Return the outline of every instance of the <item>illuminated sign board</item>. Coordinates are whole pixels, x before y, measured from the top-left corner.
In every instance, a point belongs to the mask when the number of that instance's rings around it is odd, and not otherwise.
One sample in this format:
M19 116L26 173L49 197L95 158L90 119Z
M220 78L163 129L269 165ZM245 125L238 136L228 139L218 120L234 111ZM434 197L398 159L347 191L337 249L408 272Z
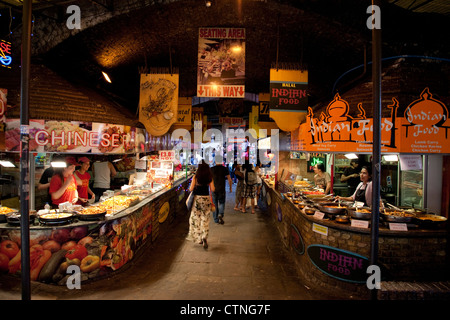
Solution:
M2 67L11 68L12 57L11 56L11 43L7 41L3 40L0 39L0 64Z

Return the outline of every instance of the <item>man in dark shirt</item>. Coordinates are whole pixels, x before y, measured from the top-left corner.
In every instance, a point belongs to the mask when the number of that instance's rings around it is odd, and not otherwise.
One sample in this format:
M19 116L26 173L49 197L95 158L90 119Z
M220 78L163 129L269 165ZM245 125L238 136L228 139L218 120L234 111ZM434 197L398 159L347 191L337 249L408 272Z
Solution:
M360 176L359 162L358 159L352 159L350 163L350 167L347 167L344 171L344 172L341 176L341 182L347 182L349 195L350 197L355 192L356 188L361 181Z
M211 168L215 188L215 192L212 192L212 199L215 206L216 210L213 214L214 222L222 224L224 223L223 219L225 204L226 197L226 193L225 180L227 179L229 183L230 191L232 193L232 182L228 168L223 165L222 161L218 160L215 166Z
M52 200L51 195L47 192L49 191L50 181L54 174L54 168L51 166L44 170L44 171L41 177L40 178L38 185L38 190L46 190L47 194L45 201L46 202L50 205L52 204Z

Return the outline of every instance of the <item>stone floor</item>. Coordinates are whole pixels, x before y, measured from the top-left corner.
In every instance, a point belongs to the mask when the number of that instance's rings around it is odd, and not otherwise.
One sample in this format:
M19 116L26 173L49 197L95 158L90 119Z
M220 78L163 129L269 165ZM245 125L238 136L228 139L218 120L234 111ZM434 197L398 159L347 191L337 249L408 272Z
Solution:
M281 241L272 220L264 212L257 210L255 214L234 211L234 193L228 193L223 226L211 221L208 250L204 250L202 246L186 239L188 230L187 215L179 220L166 235L162 236L133 261L127 269L109 278L81 284L81 289L70 290L64 286L56 286L32 282L31 298L35 300L157 300L327 300L340 298L325 295L305 286L297 276L296 268ZM21 299L21 279L9 277L0 277L0 299L15 300Z

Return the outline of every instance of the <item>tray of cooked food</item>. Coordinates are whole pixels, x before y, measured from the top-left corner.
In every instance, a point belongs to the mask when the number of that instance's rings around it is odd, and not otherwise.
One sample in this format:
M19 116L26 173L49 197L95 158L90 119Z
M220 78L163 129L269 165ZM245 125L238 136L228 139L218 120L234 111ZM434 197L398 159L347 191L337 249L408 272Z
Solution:
M308 215L312 215L315 214L316 210L315 208L309 207L304 207L303 209L304 213Z
M426 228L430 227L432 228L441 226L446 223L447 219L446 217L441 216L434 214L428 213L424 213L422 214L416 214L415 218L414 220L422 227Z
M80 212L79 210L76 214L78 219L81 220L95 220L103 218L106 214L107 210L106 207L98 205L94 205L96 206L90 206L84 207Z
M412 221L412 220L415 216L414 214L404 210L392 209L380 209L380 213L384 220L390 222L408 223Z
M12 211L6 215L6 221L11 225L16 225L14 226L20 225L21 221L21 216L20 212L14 211ZM31 211L29 215L29 223L33 225L36 215L35 211Z
M347 210L350 217L356 219L367 220L371 219L372 215L372 212L370 207L348 207L348 209Z
M350 217L347 215L336 215L335 217L335 221L339 223L348 223L350 221Z
M346 214L347 210L347 207L342 205L338 203L332 202L324 202L317 205L320 211L328 214L335 215L342 215Z
M129 207L134 205L138 203L140 200L139 196L135 195L125 196L127 195L117 195L109 198L100 203L101 205L109 207L117 206L124 207Z
M7 218L6 220L7 215L13 212L18 212L16 211L18 210L3 206L1 207L0 208L0 223L1 223L7 222Z
M74 219L74 214L70 212L51 212L47 213L39 214L38 218L40 223L47 224L63 224L72 222L73 217Z

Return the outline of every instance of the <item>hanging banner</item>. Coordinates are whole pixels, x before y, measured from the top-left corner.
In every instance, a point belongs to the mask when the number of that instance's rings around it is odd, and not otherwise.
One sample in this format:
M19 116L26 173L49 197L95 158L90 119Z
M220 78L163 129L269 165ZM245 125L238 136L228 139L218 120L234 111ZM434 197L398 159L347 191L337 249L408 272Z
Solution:
M199 28L198 64L197 75L197 97L245 98L245 28L223 28L215 27L213 28Z
M406 109L401 124L401 134L402 146L401 151L407 153L450 153L450 121L448 118L449 114L447 106L442 102L433 98L432 92L430 94L429 88L425 88L420 95L420 99L413 101Z
M192 112L192 98L188 97L185 97L181 98L180 96L178 106L178 113L176 125L191 126L192 122L191 118Z
M140 87L139 116L139 121L144 124L147 131L153 136L160 136L167 133L172 124L177 121L179 77L179 74L141 74Z
M270 100L269 104L270 110L270 117L275 120L280 129L284 131L292 131L298 128L301 122L305 119L308 105L307 93L308 85L308 72L299 70L270 69Z
M420 99L413 101L406 109L403 117L397 117L399 106L397 98L392 98L392 104L385 107L391 110L391 115L381 119L381 153L450 153L450 122L446 105L442 102L433 98L427 87L420 95ZM337 94L327 107L326 111L316 116L309 106L305 123L295 130L295 134L291 135L291 146L293 150L312 152L338 152L371 153L373 148L373 118L366 118L366 113L360 102L357 106L358 114L354 117L349 115L350 105Z

